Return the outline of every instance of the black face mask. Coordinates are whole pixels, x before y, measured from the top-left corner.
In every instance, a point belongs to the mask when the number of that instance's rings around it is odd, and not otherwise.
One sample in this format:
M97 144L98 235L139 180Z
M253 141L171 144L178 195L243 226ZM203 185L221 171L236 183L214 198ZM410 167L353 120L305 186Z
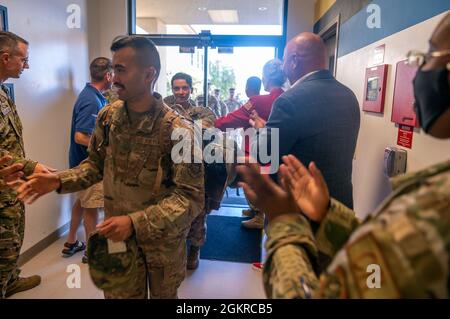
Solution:
M421 126L427 133L434 123L450 106L450 90L448 80L448 71L447 67L442 69L429 71L418 71L414 81L415 106L417 115Z

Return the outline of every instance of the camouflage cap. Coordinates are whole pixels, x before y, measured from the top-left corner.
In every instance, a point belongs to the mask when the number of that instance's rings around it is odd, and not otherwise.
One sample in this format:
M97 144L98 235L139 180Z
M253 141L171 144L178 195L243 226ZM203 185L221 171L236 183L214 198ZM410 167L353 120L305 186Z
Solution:
M128 284L134 281L131 279L137 274L137 268L138 250L136 241L133 237L126 241L126 245L127 251L118 253L109 253L108 248L108 240L97 232L95 232L89 237L87 248L87 253L90 275L95 285L102 290L112 290L118 288L123 288Z

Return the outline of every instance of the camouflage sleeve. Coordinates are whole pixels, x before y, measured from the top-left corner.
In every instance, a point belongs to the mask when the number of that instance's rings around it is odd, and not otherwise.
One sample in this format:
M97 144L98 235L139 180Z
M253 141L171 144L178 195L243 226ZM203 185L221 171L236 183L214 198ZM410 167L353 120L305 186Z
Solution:
M57 173L61 181L61 187L57 192L61 194L76 192L87 188L103 180L103 167L106 154L107 141L109 132L104 123L110 107L108 106L101 110L97 118L97 122L90 140L90 144L88 148L88 158L82 162L77 167Z
M9 164L7 165L11 165L19 163L24 165L24 167L22 170L26 177L30 175L34 172L35 168L38 163L39 162L17 156L14 155L7 151L2 149L0 152L0 157L2 157L8 155L12 157L13 158Z
M291 299L304 298L312 298L315 290L319 287L318 279L314 270L314 266L318 254L316 245L310 225L304 216L291 214L279 216L270 223L267 231L268 239L266 243L267 257L264 268L263 277L264 287L268 298L287 298Z
M171 181L174 185L174 191L154 205L150 206L144 210L129 214L132 220L137 239L140 243L149 240L161 239L163 237L174 236L178 237L189 228L192 222L204 208L204 170L202 161L194 161L193 157L201 154L201 148L193 143L189 142L191 149L191 158L178 164L171 159L170 169L172 178ZM172 129L182 128L188 133L193 141L193 130L192 125L181 121L174 125Z
M341 203L334 199L331 199L331 204L328 212L318 229L315 236L318 248L320 252L329 257L332 258L347 241L354 230L358 227L359 223L358 219L355 216L354 212Z
M30 176L34 171L38 163L39 162L28 159L18 159L14 162L16 163L20 163L24 165L24 167L22 170L25 175L26 176Z

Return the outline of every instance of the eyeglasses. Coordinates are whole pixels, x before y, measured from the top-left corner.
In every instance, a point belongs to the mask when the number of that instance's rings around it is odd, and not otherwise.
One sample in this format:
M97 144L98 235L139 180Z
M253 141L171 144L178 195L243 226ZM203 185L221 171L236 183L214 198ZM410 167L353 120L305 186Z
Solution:
M20 58L21 62L25 65L25 64L28 65L29 63L29 58Z
M414 67L422 67L430 58L437 57L443 57L449 55L450 55L450 49L445 50L429 52L430 53L425 53L418 51L413 50L408 52L407 57L407 62L409 66Z
M30 58L26 57L25 58L19 57L20 61L25 65L25 64L28 65L29 63L29 59ZM14 57L14 56L18 57L18 56L9 52L4 50L0 50L0 54L6 53L12 57Z

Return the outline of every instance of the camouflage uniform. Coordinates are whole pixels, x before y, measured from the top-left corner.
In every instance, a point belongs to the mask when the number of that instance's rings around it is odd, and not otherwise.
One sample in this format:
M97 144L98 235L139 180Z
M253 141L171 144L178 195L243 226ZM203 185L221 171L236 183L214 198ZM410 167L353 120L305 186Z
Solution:
M220 107L221 112L221 116L226 116L228 112L229 112L226 104L222 101L218 99Z
M236 110L242 106L242 105L238 100L234 99L228 99L224 101L224 102L227 108L229 113L230 113Z
M305 218L300 215L283 216L269 226L267 247L268 255L264 271L264 283L267 296L274 298L448 298L449 281L450 217L450 160L419 172L397 177L392 180L394 192L381 205L377 211L360 224L352 211L333 199L328 213L314 234ZM381 276L381 284L379 288L369 288L369 277L373 272L368 265L378 265ZM318 258L322 255L333 257L332 261L325 272L316 275Z
M133 220L134 234L127 242L136 242L139 252L139 257L136 262L138 271L134 273L133 284L103 291L106 298L146 298L146 282L149 282L151 298L176 298L178 288L185 276L186 260L186 239L191 223L203 209L204 197L203 174L203 165L194 163L175 164L171 158L171 149L174 144L170 138L174 128L184 128L193 135L192 125L162 102L161 97L155 93L156 105L148 112L136 117L130 113L123 101L118 101L100 110L89 148L89 157L76 168L59 173L61 181L61 193L77 192L103 180L104 189L105 219L113 216L128 215Z
M176 105L176 97L174 95L170 95L170 96L165 97L163 101L167 104L167 105L172 107L172 106ZM189 97L188 101L187 101L190 107L196 107L197 105L195 101L190 98ZM184 113L179 113L182 114Z
M20 272L18 268L17 263L24 237L25 217L24 204L16 199L17 193L13 190L8 188L2 189L0 188L0 298L5 294L7 286L12 284L17 279ZM2 86L0 90L0 106L1 110L0 115L0 146L1 156L10 155L13 157L13 162L24 164L24 172L26 176L30 175L34 170L37 163L33 161L25 159L25 154L22 133L22 125L16 107L13 102L8 96L6 87ZM0 182L5 186L2 179Z
M106 99L107 100L107 104L111 104L119 100L119 96L118 96L117 92L112 89L109 89L103 93L103 95Z
M220 102L216 97L212 95L208 95L208 107L214 114L217 118L221 118L220 117L225 115L224 113L222 116L222 110ZM197 106L204 106L203 103L203 95L199 95L201 96L197 96L196 101Z
M196 106L195 102L191 99L189 99L189 107L185 109L182 105L176 104L175 98L168 97L163 100L171 107L179 113L193 121L202 120L202 128L210 128L214 127L214 123L215 117L211 110L202 106ZM205 209L198 215L192 223L190 229L187 239L192 246L199 247L203 246L206 240L206 219L207 215L210 211L206 204Z

